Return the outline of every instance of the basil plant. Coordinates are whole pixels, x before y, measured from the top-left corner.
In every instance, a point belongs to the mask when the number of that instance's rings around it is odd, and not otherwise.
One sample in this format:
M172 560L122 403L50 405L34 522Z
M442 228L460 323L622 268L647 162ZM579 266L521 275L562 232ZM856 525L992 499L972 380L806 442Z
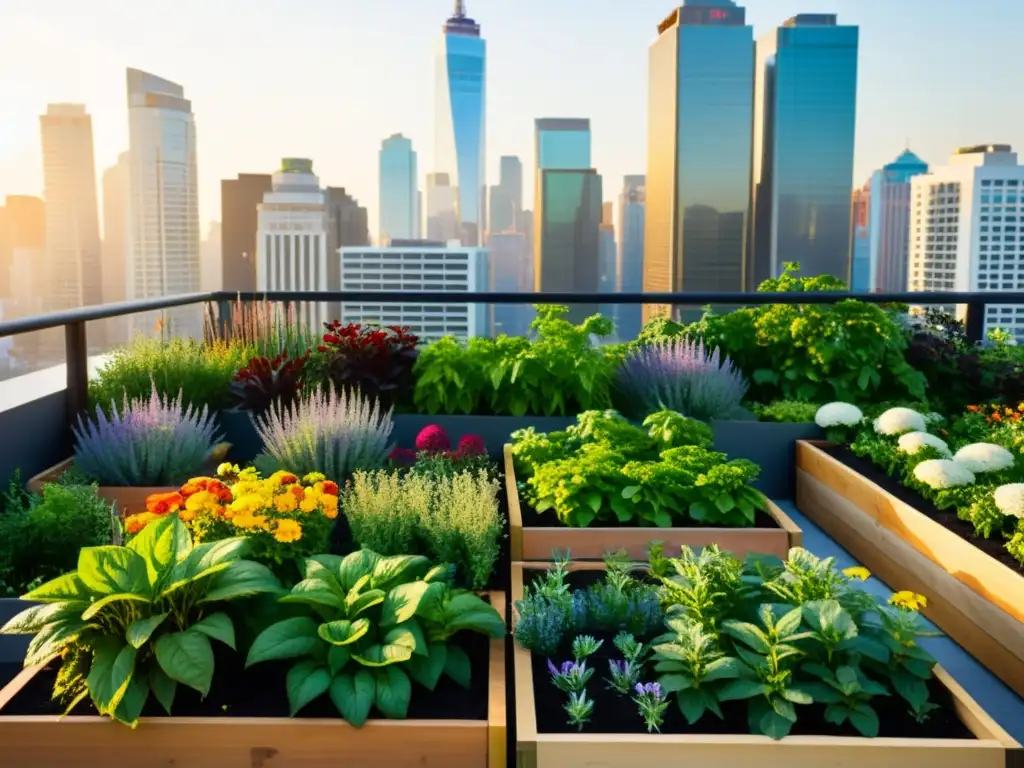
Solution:
M505 635L505 622L491 605L472 593L450 587L449 566L432 567L425 557L404 555L385 557L365 549L344 556L318 555L304 561L304 577L280 602L305 604L310 614L285 619L268 627L254 640L245 666L276 659L298 659L285 677L291 715L326 692L339 712L352 726L362 726L374 705L386 718L406 718L414 681L432 691L443 674L466 688L470 682L470 659L462 648L447 642L455 634L464 629L497 638Z
M0 630L3 634L34 634L24 662L26 667L44 663L60 654L62 662L54 688L54 699L72 709L88 695L100 714L134 727L151 693L169 715L179 683L207 695L215 668L211 639L235 648L234 626L230 617L220 609L223 603L259 594L283 592L277 579L266 566L242 558L248 542L243 536L194 545L186 525L173 514L149 525L126 545L82 548L76 571L61 576L26 594L23 599L41 603L18 614Z

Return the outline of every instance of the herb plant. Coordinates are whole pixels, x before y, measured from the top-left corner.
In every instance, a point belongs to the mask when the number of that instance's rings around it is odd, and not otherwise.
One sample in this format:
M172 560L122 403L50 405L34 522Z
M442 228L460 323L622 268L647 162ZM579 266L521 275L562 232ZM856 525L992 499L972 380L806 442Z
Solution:
M431 567L426 558L414 556L384 557L364 548L345 557L321 555L306 560L304 578L280 601L305 606L309 613L277 622L258 635L249 651L246 667L272 659L299 659L287 673L287 693L292 716L310 702L327 692L341 715L356 728L364 724L373 706L387 718L404 719L412 696L412 681L432 691L444 674L466 688L470 682L470 660L462 648L448 641L461 630L472 631L499 638L505 631L504 623L493 607L472 593L453 589L443 580L448 570L445 566Z
M781 423L814 423L819 404L789 400L776 400L767 404L753 404L750 408L759 421Z
M207 695L215 669L211 639L235 648L235 633L231 618L221 608L225 602L281 590L278 581L266 567L242 558L248 543L243 536L194 546L185 524L172 514L144 531L125 546L86 547L81 550L76 570L37 587L22 598L40 603L15 616L0 632L7 634L33 634L24 663L27 668L60 654L63 660L53 695L70 710L88 696L100 714L134 727L151 693L170 715L179 683Z

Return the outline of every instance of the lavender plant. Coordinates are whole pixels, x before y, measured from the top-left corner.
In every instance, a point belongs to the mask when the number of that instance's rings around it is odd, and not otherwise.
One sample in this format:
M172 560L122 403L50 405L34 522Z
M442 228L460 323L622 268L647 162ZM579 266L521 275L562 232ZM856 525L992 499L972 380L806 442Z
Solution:
M659 731L664 719L664 714L668 704L666 696L659 684L655 682L645 684L637 683L635 687L636 695L633 699L637 706L649 733L655 731Z
M183 405L183 391L173 400L159 394L154 381L150 396L130 399L125 395L120 409L112 402L109 417L98 404L93 421L82 417L73 428L75 439L75 463L77 468L101 485L118 486L172 486L181 484L202 471L207 460L215 451L220 438L216 431L213 419L204 405L201 409Z
M681 413L691 418L704 420L736 418L744 412L740 404L747 391L747 384L741 372L726 355L723 361L718 348L707 351L702 341L694 342L679 337L636 348L623 362L618 369L616 383L623 409L633 418L641 418L653 412L666 409Z
M569 716L569 723L576 726L581 731L592 715L594 707L594 702L587 697L586 691L580 691L582 692L570 694L568 702L563 706Z
M280 469L301 475L312 472L319 472L340 483L357 470L377 469L385 465L390 449L388 442L393 426L391 418L392 410L383 411L376 400L362 396L358 390L325 391L318 389L291 406L274 405L263 415L255 419L256 427L265 447L263 453L253 462L259 471L267 476Z
M628 695L639 681L640 671L639 666L628 660L609 660L609 666L608 687L622 695Z

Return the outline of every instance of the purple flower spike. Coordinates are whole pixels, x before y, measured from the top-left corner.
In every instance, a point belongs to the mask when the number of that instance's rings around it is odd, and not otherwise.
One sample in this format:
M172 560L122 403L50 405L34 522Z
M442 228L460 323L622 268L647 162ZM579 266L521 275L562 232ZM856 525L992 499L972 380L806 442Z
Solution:
M558 669L551 660L550 657L547 661L548 668L551 675L555 677L559 677L560 673Z

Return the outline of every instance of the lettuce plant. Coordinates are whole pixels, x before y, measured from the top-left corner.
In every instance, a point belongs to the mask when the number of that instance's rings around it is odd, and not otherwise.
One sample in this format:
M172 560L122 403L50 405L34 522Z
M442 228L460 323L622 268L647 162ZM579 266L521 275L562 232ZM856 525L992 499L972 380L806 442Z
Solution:
M320 473L341 483L355 471L380 468L386 463L390 448L387 442L392 430L391 409L383 411L376 400L364 396L357 390L317 390L299 400L293 407L275 404L262 416L255 419L256 428L264 444L264 452L253 462L262 475L269 476L281 469L301 476L311 473Z
M242 558L248 541L242 536L194 546L186 526L174 514L146 528L126 546L86 547L80 551L77 570L52 580L25 595L23 599L40 603L13 617L0 632L7 634L34 634L24 661L25 668L42 663L59 654L63 660L53 694L70 709L87 696L100 714L134 727L151 693L170 715L178 684L186 685L204 696L209 692L214 671L214 654L211 639L235 648L233 620L221 609L223 603L255 595L280 591L280 584L267 567Z
M77 468L101 485L114 486L159 486L178 485L202 471L205 463L215 451L219 438L212 417L205 406L200 409L183 405L183 392L174 400L160 395L154 380L149 398L129 399L126 393L121 409L112 407L110 417L97 405L94 422L81 417L74 427L75 443L75 461Z
M447 582L448 566L431 567L427 558L405 555L385 558L365 548L347 556L321 555L306 560L304 578L280 602L306 605L309 614L285 619L268 627L255 640L249 652L246 667L272 659L299 659L286 674L287 694L292 715L326 692L342 716L357 728L365 722L373 706L387 718L404 719L411 699L413 681L432 691L443 674L467 688L470 681L470 660L463 649L448 642L458 631L467 630L495 637L503 637L506 625L494 608L472 593L451 588Z

